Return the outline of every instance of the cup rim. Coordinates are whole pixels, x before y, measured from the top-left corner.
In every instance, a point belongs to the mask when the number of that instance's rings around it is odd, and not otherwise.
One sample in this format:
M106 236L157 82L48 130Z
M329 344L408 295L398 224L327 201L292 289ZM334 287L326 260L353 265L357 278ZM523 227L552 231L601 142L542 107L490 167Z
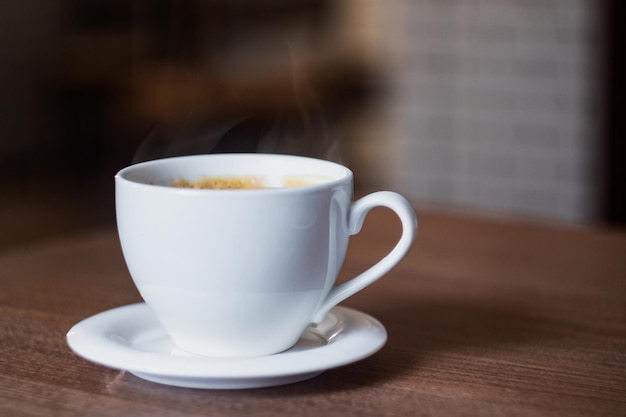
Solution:
M222 153L220 154L202 154L168 157L136 163L120 169L115 176L115 182L143 188L166 190L177 193L192 194L205 194L226 193L230 194L241 193L262 193L307 192L312 190L327 189L352 181L353 173L350 169L336 162L315 158L303 156L284 154L256 153ZM152 183L137 179L129 178L129 176L142 170L153 169L157 166L171 165L185 161L209 160L212 159L246 159L286 161L313 164L327 167L337 174L329 176L332 180L295 187L285 187L250 189L213 189L181 188L173 187L168 184L159 183L159 181ZM253 175L255 174L240 173L232 175Z

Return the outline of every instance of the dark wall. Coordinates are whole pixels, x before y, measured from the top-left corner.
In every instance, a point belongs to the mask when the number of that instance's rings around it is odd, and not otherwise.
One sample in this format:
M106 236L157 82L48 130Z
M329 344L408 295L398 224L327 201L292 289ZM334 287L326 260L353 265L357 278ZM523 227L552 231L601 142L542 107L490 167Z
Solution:
M607 19L608 37L608 72L606 80L606 87L608 100L607 127L605 204L604 215L606 220L611 223L626 224L626 24L626 3L619 0L609 0Z

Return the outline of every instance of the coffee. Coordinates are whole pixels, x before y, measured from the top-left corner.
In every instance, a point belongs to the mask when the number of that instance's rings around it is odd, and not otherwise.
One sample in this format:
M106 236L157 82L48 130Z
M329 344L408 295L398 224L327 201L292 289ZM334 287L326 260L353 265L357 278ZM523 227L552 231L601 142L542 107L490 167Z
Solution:
M221 190L232 189L270 189L281 188L298 187L322 183L331 180L325 177L308 175L300 175L298 176L275 177L277 178L256 176L233 176L211 177L203 177L198 180L192 181L186 180L182 178L172 183L171 186L179 188L210 189L217 189Z

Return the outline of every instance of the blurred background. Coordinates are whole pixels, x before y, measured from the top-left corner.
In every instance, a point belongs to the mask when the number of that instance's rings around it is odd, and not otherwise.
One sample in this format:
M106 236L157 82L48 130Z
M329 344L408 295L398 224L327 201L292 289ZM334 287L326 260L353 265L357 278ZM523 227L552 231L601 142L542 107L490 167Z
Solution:
M113 174L133 162L181 154L219 152L275 152L308 155L340 161L356 171L358 195L376 189L394 189L417 202L489 214L580 225L620 225L626 223L624 156L624 78L624 29L616 25L625 10L616 0L170 0L22 0L0 4L0 251L47 238L93 228L114 227Z

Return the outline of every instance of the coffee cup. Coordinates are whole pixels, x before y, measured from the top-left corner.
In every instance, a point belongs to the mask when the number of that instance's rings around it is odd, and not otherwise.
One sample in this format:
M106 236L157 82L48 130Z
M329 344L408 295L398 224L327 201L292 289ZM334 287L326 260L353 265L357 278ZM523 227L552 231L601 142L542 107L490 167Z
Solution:
M169 158L145 162L125 167L116 176L116 213L118 230L124 257L131 276L144 301L154 312L179 350L193 354L215 357L250 357L274 354L288 349L296 343L307 326L320 322L334 306L374 282L395 266L410 249L417 231L417 219L411 204L399 194L387 191L375 192L353 202L353 174L348 168L333 162L297 156L268 154L213 154ZM359 275L340 284L336 280L345 257L350 236L358 233L369 210L379 206L388 207L396 213L402 223L402 235L387 256Z

